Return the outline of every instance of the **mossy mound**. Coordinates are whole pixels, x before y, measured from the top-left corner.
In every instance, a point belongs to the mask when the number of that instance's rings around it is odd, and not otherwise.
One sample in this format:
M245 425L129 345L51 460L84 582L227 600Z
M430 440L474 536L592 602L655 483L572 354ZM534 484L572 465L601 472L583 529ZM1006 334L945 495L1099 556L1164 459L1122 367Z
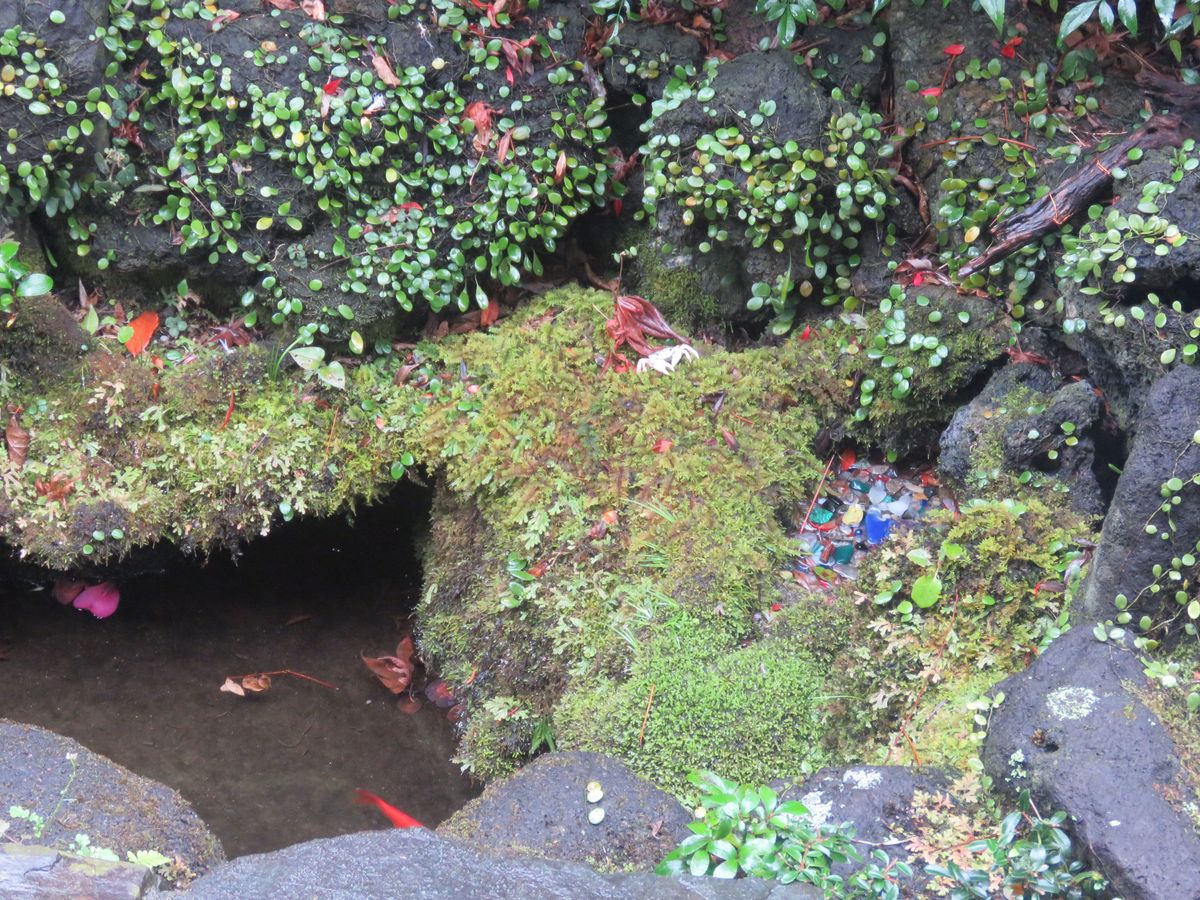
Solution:
M393 481L423 468L437 484L419 624L422 649L466 703L461 761L484 778L504 774L557 736L563 746L617 748L636 770L681 793L686 769L707 764L748 779L861 756L881 732L859 683L852 698L843 673L868 621L850 595L800 596L784 571L794 548L785 536L819 482L824 462L813 454L819 436L852 431L870 358L847 350L863 335L884 329L884 313L826 320L814 333L738 352L700 345L701 356L668 376L606 370L608 294L566 288L536 298L488 332L456 335L347 368L346 387L333 391L292 367L281 347L260 343L234 350L180 341L167 361L148 352L135 358L111 339L92 337L75 370L44 386L11 381L8 398L26 408L20 420L33 436L24 468L10 471L0 502L2 536L31 560L60 569L117 562L137 548L168 540L193 553L237 545L296 515L329 516L381 495ZM943 402L970 370L953 359L941 371L921 373L925 400ZM869 412L900 416L912 395L882 401ZM656 689L644 735L641 726L651 684ZM964 327L962 340L984 340ZM70 486L59 498L48 485Z

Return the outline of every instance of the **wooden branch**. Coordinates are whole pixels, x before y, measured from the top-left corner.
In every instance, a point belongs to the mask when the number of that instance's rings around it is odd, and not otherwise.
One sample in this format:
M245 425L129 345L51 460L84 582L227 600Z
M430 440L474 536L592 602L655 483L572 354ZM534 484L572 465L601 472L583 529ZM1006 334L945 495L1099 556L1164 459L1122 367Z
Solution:
M1146 150L1179 145L1192 131L1177 116L1154 116L1142 127L1091 160L1077 163L1070 174L1056 188L991 229L995 242L978 257L970 260L959 269L959 277L967 277L1005 258L1022 247L1059 228L1089 205L1113 183L1112 169L1128 163L1128 152L1135 148Z

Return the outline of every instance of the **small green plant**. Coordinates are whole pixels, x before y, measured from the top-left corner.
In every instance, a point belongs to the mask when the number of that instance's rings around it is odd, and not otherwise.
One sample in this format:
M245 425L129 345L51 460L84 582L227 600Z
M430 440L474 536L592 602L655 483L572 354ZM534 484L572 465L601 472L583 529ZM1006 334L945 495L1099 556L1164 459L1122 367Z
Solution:
M19 244L12 240L0 242L0 314L9 312L18 298L39 296L49 293L53 287L52 279L44 274L31 272L27 266L17 259Z
M704 817L688 825L693 833L665 858L656 871L659 875L708 875L721 878L747 876L810 884L824 889L826 897L892 900L901 896L901 880L910 877L913 870L904 862L890 861L882 850L872 852L872 861L846 880L831 871L833 864L864 861L853 844L853 826L814 825L807 809L799 801L780 802L777 793L767 786L754 787L729 781L709 772L692 772L687 778L700 789Z
M927 874L949 878L954 884L949 895L952 900L991 900L995 898L1081 898L1095 896L1107 885L1100 873L1084 869L1082 863L1072 858L1072 843L1062 827L1067 814L1058 811L1049 818L1042 818L1026 791L1022 791L1019 797L1019 808L1002 819L997 837L973 842L968 849L986 854L988 867L965 870L956 863L926 867ZM1003 886L999 894L995 887L998 881Z
M25 821L29 823L31 828L34 839L40 839L44 832L46 821L44 817L39 814L20 805L13 805L9 807L8 816L14 820Z

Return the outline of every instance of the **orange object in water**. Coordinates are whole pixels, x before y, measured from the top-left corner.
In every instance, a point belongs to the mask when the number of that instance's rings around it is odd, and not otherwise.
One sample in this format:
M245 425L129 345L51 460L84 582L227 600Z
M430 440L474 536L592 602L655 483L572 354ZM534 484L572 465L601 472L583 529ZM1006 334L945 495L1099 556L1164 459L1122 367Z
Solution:
M378 796L363 789L355 789L356 802L363 805L372 805L378 808L392 824L396 828L424 827L422 823L388 803Z

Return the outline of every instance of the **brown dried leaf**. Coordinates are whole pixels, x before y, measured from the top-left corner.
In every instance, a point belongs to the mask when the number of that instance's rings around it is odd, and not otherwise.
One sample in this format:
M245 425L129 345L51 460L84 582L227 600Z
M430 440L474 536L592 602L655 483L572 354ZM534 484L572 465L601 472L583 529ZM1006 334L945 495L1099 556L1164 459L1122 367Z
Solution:
M323 0L300 0L301 7L306 14L314 21L322 22L326 20L326 12Z
M241 686L231 678L227 677L221 686L219 691L232 693L238 696L245 697L245 692Z
M263 674L258 675L250 675L244 676L241 680L241 686L247 690L256 693L268 690L271 686L271 679L269 675Z
M273 8L285 11L295 10L300 8L296 0L264 0L265 3Z
M390 656L372 657L360 654L364 663L375 677L390 691L397 694L407 691L411 683L415 668L413 657L414 650L411 636L405 636L397 646L395 655Z
M401 81L396 75L387 57L381 54L373 54L372 64L375 72L380 79L385 84L390 87L396 87L400 85Z
M30 432L21 425L19 419L19 413L13 412L5 431L5 441L10 464L13 469L17 471L22 469L26 461L31 439Z

